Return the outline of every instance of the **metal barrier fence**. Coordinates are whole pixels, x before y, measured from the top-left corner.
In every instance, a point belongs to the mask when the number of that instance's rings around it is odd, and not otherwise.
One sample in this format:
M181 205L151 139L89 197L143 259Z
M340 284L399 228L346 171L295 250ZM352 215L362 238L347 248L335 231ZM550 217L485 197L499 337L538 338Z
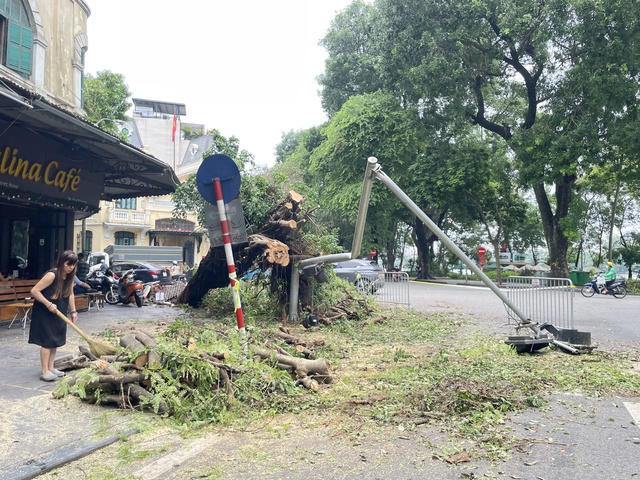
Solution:
M575 289L570 279L562 278L530 277L524 276L509 276L506 283L506 292L509 299L526 315L532 320L541 324L547 323L559 328L574 329L573 302Z
M175 302L186 286L186 283L177 281L169 285L163 285L157 284L152 287L149 297L149 300L156 303L169 302Z
M374 292L376 300L380 302L401 304L409 306L410 304L409 291L409 275L405 272L384 272L384 284Z

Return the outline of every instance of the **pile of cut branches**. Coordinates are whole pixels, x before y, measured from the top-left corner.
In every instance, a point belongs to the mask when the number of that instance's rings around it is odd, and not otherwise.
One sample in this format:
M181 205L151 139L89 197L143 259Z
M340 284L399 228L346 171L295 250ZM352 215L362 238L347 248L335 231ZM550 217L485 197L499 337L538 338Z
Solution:
M373 314L375 310L370 301L365 296L355 296L345 289L345 297L334 305L330 305L323 309L318 309L316 312L318 316L319 322L325 325L329 325L338 320L361 320Z
M59 398L69 394L97 404L115 404L122 408L151 410L159 414L173 416L182 421L215 421L216 416L236 403L249 404L254 408L277 404L277 397L299 394L299 385L316 392L320 385L333 382L331 366L327 360L316 357L314 346L323 344L320 340L310 341L290 335L284 328L247 337L230 328L225 329L209 323L196 323L179 320L158 334L140 329L128 331L119 338L120 348L116 355L96 358L87 348L81 347L79 355L68 355L56 361L56 368L73 372L57 387L54 395Z

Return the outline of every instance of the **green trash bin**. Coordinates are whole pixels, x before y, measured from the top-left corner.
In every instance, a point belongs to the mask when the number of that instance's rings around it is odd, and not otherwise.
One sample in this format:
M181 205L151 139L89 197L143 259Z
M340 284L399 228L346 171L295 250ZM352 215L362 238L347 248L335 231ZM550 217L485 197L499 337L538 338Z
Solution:
M578 271L578 285L584 285L588 283L592 280L591 276L589 272L580 271L579 273Z
M578 285L578 275L577 275L579 272L575 270L573 270L569 272L569 276L571 281L574 285Z
M586 272L577 270L573 270L569 272L570 274L570 278L573 284L577 286L582 286L590 282L591 280L589 272Z

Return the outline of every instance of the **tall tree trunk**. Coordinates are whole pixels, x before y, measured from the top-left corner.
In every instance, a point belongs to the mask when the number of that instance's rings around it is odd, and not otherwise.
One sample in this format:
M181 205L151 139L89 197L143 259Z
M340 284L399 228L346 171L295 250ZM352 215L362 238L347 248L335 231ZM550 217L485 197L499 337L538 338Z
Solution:
M415 244L418 251L418 260L421 271L418 277L424 279L433 278L431 267L433 256L433 244L438 238L421 220L416 217L413 227L413 231L415 236ZM441 227L448 211L444 210L437 212L425 212L439 228ZM433 219L437 216L437 220Z
M389 230L389 235L386 243L387 263L385 267L386 271L392 271L394 267L396 258L396 253L395 249L396 245L397 231L398 221L393 219L388 226Z
M431 253L432 249L430 247L434 241L430 239L434 236L424 223L417 219L414 227L415 241L418 252L418 259L420 270L418 278L425 279L432 278L430 266L431 262Z
M499 256L501 250L500 245L498 238L491 238L491 236L489 233L489 240L493 247L495 257L496 271L496 283L500 286L502 283L502 269Z
M555 184L556 211L553 213L550 202L543 183L534 186L534 191L539 208L545 237L549 251L551 264L551 276L559 278L569 278L569 271L567 259L568 247L568 241L560 225L562 220L567 217L572 190L575 182L575 175L565 175L562 179Z
M621 186L621 182L619 176L616 181L616 185L613 200L611 206L611 213L609 227L608 257L608 261L612 261L613 255L613 234L615 223L615 219L617 207Z
M582 251L584 242L584 238L581 238L577 251L575 261L575 265L576 269L579 265L582 269L583 266L581 265L580 258L582 254Z

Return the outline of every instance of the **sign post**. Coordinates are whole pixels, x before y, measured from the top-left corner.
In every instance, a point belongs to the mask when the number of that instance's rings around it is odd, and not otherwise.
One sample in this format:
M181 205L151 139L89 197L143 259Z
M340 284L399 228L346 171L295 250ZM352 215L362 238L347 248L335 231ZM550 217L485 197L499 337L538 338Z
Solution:
M239 282L237 278L234 259L231 244L229 229L225 209L221 185L220 178L216 177L213 181L223 238L225 254L227 262L229 278L233 296L234 306L234 310L236 314L237 324L239 331L245 333L245 328L242 308L239 290Z
M478 262L481 267L483 267L486 263L486 249L483 247L479 247L477 251L478 253L479 260Z
M219 216L228 271L233 298L238 330L244 334L245 327L239 289L239 282L237 278L231 243L230 232L226 213L225 204L230 202L238 195L240 188L240 175L237 165L230 157L220 154L215 154L204 159L196 175L196 182L198 190L203 198L209 203L217 205ZM213 193L209 187L213 183Z

